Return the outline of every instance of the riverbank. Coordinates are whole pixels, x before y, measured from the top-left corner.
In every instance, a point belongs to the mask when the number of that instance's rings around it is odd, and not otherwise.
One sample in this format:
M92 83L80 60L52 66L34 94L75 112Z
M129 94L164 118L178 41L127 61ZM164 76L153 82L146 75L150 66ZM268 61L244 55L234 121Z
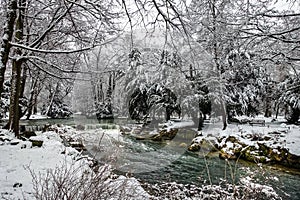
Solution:
M219 128L211 128L198 133L198 136L193 139L192 143L189 147L189 151L200 152L218 151L220 158L236 160L241 159L255 163L272 164L282 165L291 168L300 170L300 127L295 125L288 125L284 123L278 124L272 124L270 123L264 126L258 125L253 126L246 124L241 125L239 124L230 124L226 130L222 130Z

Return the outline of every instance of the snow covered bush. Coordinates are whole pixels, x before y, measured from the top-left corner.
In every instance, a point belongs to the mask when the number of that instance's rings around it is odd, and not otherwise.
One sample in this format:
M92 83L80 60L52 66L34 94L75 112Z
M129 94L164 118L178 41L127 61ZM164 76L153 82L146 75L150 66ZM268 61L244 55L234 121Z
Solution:
M148 195L141 187L139 183L134 179L132 179L121 176L112 175L110 165L100 166L97 172L93 172L89 169L85 169L84 166L77 166L73 165L69 166L63 165L54 169L49 169L43 177L41 174L36 174L33 170L29 169L33 179L34 198L38 200L43 199L54 200L58 199L77 200L94 200L109 199L113 200L120 199L147 199Z
M56 118L67 118L71 116L72 114L71 108L66 104L62 102L62 101L58 99L54 99L52 104L44 104L42 107L41 114L46 115L50 117L55 119Z

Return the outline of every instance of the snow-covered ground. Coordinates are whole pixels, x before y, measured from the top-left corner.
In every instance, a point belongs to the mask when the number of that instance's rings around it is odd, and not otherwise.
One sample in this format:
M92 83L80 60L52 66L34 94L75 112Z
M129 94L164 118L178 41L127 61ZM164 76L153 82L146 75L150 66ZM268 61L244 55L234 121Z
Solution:
M279 147L288 149L290 153L296 155L300 155L300 127L295 125L288 125L284 123L278 124L266 124L265 126L257 125L252 126L247 124L238 125L240 124L229 124L226 130L222 130L222 127L220 126L217 128L209 128L203 131L203 136L216 136L220 138L228 136L235 136L241 140L244 143L250 146L254 146L257 145L257 142L266 144L271 147L275 148ZM268 140L256 141L253 136L260 138L269 138Z
M0 129L0 199L35 199L37 194L37 190L34 190L34 180L40 184L39 187L41 194L43 182L45 184L46 182L41 181L51 174L51 172L57 175L66 169L73 174L70 178L70 181L75 172L79 178L75 180L82 180L82 174L95 174L89 166L90 160L86 158L73 148L63 146L62 140L56 132L52 131L41 133L37 136L30 137L32 139L44 141L41 147L33 147L31 141L24 141L16 139L10 131ZM111 191L116 190L120 192L112 192L109 199L116 199L120 194L121 190L123 198L128 195L133 198L138 199L147 199L149 196L141 187L137 180L133 178L128 178L121 176L114 177L114 181L110 176L110 173L108 178L104 180L105 191ZM104 170L106 166L102 166L99 171ZM74 183L75 188L79 183ZM36 179L32 178L36 175Z
M40 114L42 113L38 113L36 114L32 114L29 119L48 119L51 118L45 115ZM9 112L7 112L4 118L2 118L8 120L9 118ZM27 118L27 116L24 116L20 119L24 119L23 120Z

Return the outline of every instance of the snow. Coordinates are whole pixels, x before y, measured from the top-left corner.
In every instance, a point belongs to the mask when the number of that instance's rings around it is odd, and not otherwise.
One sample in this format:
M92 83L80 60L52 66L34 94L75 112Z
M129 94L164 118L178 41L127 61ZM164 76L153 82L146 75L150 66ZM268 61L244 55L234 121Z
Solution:
M3 41L7 41L9 39L9 35L6 33L5 33L2 38ZM4 51L4 48L1 48L1 51Z
M29 119L49 119L51 118L45 115L42 115L39 113L35 114L32 114ZM4 118L2 118L8 120L9 118L9 112L7 112ZM20 119L25 120L26 120L26 117L28 116L24 116Z
M19 141L19 144L13 146L6 143L2 143L0 147L1 156L0 163L0 178L1 198L23 199L23 195L29 199L33 199L32 192L32 182L31 184L32 177L28 168L33 169L38 172L45 173L47 169L54 168L65 161L70 162L72 161L71 157L66 156L62 154L64 147L60 142L56 141L44 141L45 143L42 148L35 147L31 149L31 145L27 142ZM22 187L13 187L16 183L22 184Z
M251 177L247 176L248 177L245 177L240 180L242 184L245 184L243 185L250 187L248 188L252 188L252 189L257 191L261 191L261 193L266 194L268 198L274 197L278 197L277 193L276 193L272 187L266 185L262 185L257 183L254 183Z
M0 163L0 199L34 199L33 178L32 173L39 177L44 177L48 174L49 176L49 170L68 168L80 169L78 172L78 177L82 177L83 173L94 173L89 166L89 162L82 154L71 147L66 147L62 144L62 140L55 131L51 131L43 133L38 132L38 136L31 137L30 139L40 140L44 141L42 147L32 147L31 142L27 141L23 141L15 138L13 133L6 130L0 130L0 156L1 154ZM147 199L149 196L142 188L137 180L133 178L128 178L121 176L115 180L107 179L107 186L117 191L120 191L116 188L125 187L123 193L129 194L134 197L138 197L141 199ZM120 194L114 192L115 197ZM111 199L116 199L112 197Z
M239 140L242 143L248 146L254 146L258 148L258 143L264 144L274 149L279 148L284 148L288 149L290 153L296 155L300 156L300 150L299 146L300 142L300 127L295 125L289 125L282 123L284 120L283 118L279 118L276 122L273 123L271 118L265 118L261 116L255 118L255 120L259 119L267 121L265 126L257 125L252 126L247 124L229 124L226 130L222 130L222 125L219 121L219 126L213 127L208 126L208 128L203 130L202 135L197 137L192 141L196 142L201 141L203 137L207 137L212 136L218 138L224 138L219 144L219 146L225 146L225 142L228 149L232 148L232 144L225 139L229 136L233 136ZM261 141L254 140L253 137L257 137L262 138L268 137L269 140L262 139ZM244 119L251 119L246 117L239 117L239 120Z
M46 119L51 118L45 115L42 115L39 113L35 114L32 114L30 117L30 119ZM24 116L20 119L26 119L26 116Z
M181 128L189 126L193 126L194 124L194 122L190 120L185 120L187 121L182 120L182 121L174 123L175 122L169 121L166 123L164 124L167 125L168 129L167 131L171 130L169 129Z

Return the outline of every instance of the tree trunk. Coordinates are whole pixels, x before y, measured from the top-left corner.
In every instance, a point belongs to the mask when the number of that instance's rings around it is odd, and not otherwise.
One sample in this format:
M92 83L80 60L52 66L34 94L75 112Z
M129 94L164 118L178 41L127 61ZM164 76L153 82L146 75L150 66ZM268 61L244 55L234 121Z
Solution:
M39 79L35 79L35 81L34 79L31 87L30 90L30 97L28 101L28 110L27 114L26 119L29 119L32 114L33 110L33 107L35 103L34 103L36 91L36 87L38 80Z
M198 131L201 131L203 127L204 123L204 120L202 111L200 109L199 114L198 129Z
M51 110L54 100L56 94L59 87L59 83L57 83L56 87L52 95L50 93L50 99L51 97L49 105L46 111L46 114L44 115L48 116L50 110Z
M112 84L112 75L110 72L108 83L108 87L106 96L107 100L111 101L112 95L112 89L113 91Z
M21 111L19 105L20 88L21 78L21 71L22 61L20 60L15 60L14 58L13 62L12 71L12 75L11 94L10 100L9 119L9 129L13 131L14 132L16 137L19 137L19 125L20 113Z
M17 2L17 0L10 0L8 4L6 20L6 24L4 28L4 31L2 39L2 44L0 50L0 56L1 60L0 65L0 97L2 93L4 88L3 87L5 77L6 66L8 59L11 47L11 46L9 43L12 39L13 34L14 30L14 26L16 18Z
M20 98L24 97L25 85L26 85L27 73L28 68L25 66L23 66L22 71L21 83L20 90Z
M270 85L267 85L266 87L266 91L265 106L265 115L263 116L267 117L271 117L272 115L272 104L271 106L272 98L272 94L271 90Z
M19 123L21 111L21 109L19 106L19 100L21 88L21 72L23 60L22 59L17 57L22 55L22 51L20 49L16 49L14 54L17 58L13 59L12 68L12 78L11 91L10 104L9 129L14 132L16 137L19 137ZM19 1L20 5L19 6L15 29L15 36L16 42L21 43L22 43L23 37L23 25L24 11L26 0Z
M222 114L221 112L223 124L223 129L221 130L225 130L227 127L227 119L226 106L223 100L221 100L221 110Z
M33 105L33 114L37 114L38 109L37 108L38 101L37 100L39 92L36 92L34 96Z

